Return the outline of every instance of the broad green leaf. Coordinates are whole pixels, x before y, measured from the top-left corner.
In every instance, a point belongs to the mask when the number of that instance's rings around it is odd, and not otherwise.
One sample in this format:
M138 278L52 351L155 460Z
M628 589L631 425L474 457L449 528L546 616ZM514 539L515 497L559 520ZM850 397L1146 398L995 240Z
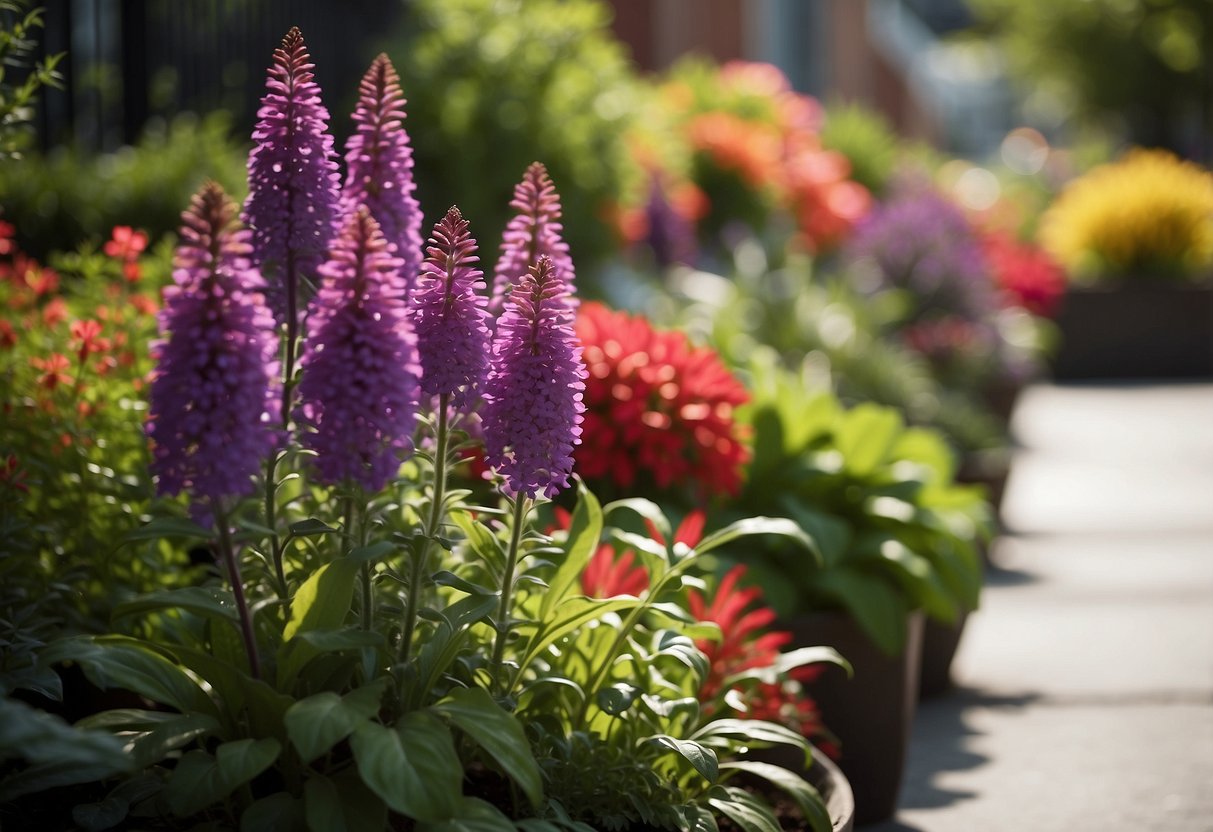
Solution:
M334 630L308 630L297 633L295 638L320 652L332 652L370 647L379 647L385 645L383 633L351 627Z
M288 709L284 717L287 735L304 762L309 762L329 750L338 742L351 734L364 718L346 708L340 696L332 691L325 691L297 702Z
M855 550L857 555L877 559L894 567L894 574L911 599L915 607L922 607L930 616L949 623L955 620L957 611L955 603L942 583L930 560L915 553L898 539L877 533L857 540Z
M903 429L903 420L896 409L865 402L853 408L842 416L835 431L836 444L843 456L845 469L854 476L861 478L869 476L881 465L887 461Z
M292 523L289 527L290 534L297 537L328 534L340 532L340 530L330 526L324 522L316 518L308 518L306 519Z
M130 809L129 802L113 797L107 797L99 802L75 805L72 809L72 819L80 827L88 832L100 832L115 827L125 819Z
M127 543L148 540L189 538L202 539L212 539L215 535L213 530L205 528L185 518L173 517L157 517L146 524L127 533L122 539L123 544Z
M457 814L461 803L463 771L448 728L433 716L415 711L405 715L395 730L369 721L359 726L352 736L351 743L358 770L364 782L392 809L416 820L433 822L449 819Z
M812 832L832 832L832 822L824 800L817 789L796 773L780 766L757 761L741 760L721 762L721 770L742 771L766 780L792 797Z
M356 772L346 772L332 779L318 775L310 778L304 783L304 804L309 832L360 832L385 829L387 818L387 808L384 802L362 783Z
M202 616L220 618L238 625L239 617L232 595L229 591L215 587L188 587L179 589L159 591L143 595L115 607L112 618L116 619L127 616L170 609L183 609Z
M529 744L521 725L515 717L501 708L487 691L479 688L458 688L430 709L446 718L470 737L519 785L534 807L538 808L543 802L543 787L541 771L530 750Z
M250 805L242 814L240 820L240 832L300 832L305 828L304 803L286 792L278 792L262 798Z
M359 564L346 558L340 558L324 565L311 576L297 591L292 603L292 616L283 633L283 641L289 641L298 631L339 628L343 623L352 603L354 583L359 571Z
M422 825L423 832L516 832L514 822L495 806L482 799L473 797L462 797L457 816L440 823Z
M168 753L184 746L201 736L219 734L221 729L217 720L204 714L194 714L182 715L172 714L176 718L165 721L130 742L130 753L136 762L136 766L141 769L162 761Z
M726 796L709 797L708 804L729 818L744 832L783 832L778 821L768 807L762 803L753 795L739 788L727 787L723 790Z
M690 739L709 747L728 747L729 743L742 742L750 745L758 743L764 746L783 745L801 749L808 755L809 749L807 741L797 732L778 724L756 719L721 719L708 722L692 734Z
M237 788L266 770L276 759L281 749L279 743L273 737L259 740L244 739L219 745L214 756L204 751L192 751L185 754L174 769L165 787L165 797L171 810L179 817L188 817L226 798Z
M786 538L800 545L812 556L817 567L823 566L824 562L815 542L796 522L787 518L771 517L750 517L735 522L705 537L694 549L701 555L742 537L761 534L775 535Z
M681 756L687 762L710 784L714 784L718 777L718 761L715 751L691 740L680 739L666 735L660 734L648 738L644 741L661 746L670 750Z
M26 794L57 786L72 785L101 779L133 770L133 762L123 749L124 741L107 733L73 727L58 717L9 698L0 698L0 760L23 759L33 764L24 770L4 778L0 785L0 803Z
M75 636L51 643L41 654L41 660L48 664L71 661L78 664L92 683L103 689L119 688L132 691L156 702L175 708L183 713L196 712L218 716L218 711L209 696L181 669L160 655L146 648L138 640L120 637Z
M540 623L539 628L531 637L525 648L524 658L520 661L520 668L526 668L540 653L559 639L591 621L610 613L632 608L640 604L639 598L621 597L606 599L593 599L574 596L568 598L554 610L551 618Z
M574 511L565 546L565 557L551 578L540 609L539 618L544 619L556 604L564 600L571 588L578 586L581 573L597 550L602 533L604 514L599 502L582 482L578 480L578 501Z
M389 540L382 540L371 544L354 548L348 554L349 559L359 564L379 561L397 551L397 546Z
M904 647L906 636L906 619L911 606L904 592L886 577L851 568L839 566L822 572L815 582L816 587L855 619L860 628L889 656L898 655Z

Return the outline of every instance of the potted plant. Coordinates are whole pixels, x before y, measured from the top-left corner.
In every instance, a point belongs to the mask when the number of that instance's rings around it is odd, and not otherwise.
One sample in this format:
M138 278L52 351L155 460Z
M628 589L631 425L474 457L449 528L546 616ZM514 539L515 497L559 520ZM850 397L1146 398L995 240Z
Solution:
M1071 280L1058 320L1062 342L1053 369L1057 379L1197 377L1213 376L1213 283L1208 274L1213 262L1213 174L1191 162L1185 162L1164 151L1135 149L1116 162L1098 166L1069 184L1041 217L1039 236L1044 247L1067 269Z
M342 189L309 54L296 28L275 53L250 157L250 195L241 217L218 184L206 183L186 211L153 355L147 426L160 505L114 556L150 542L160 550L212 552L218 572L194 586L155 589L114 607L115 633L63 636L36 651L37 669L78 668L97 689L126 691L127 707L101 709L72 724L14 699L0 699L0 799L31 824L113 828L132 816L161 827L193 822L247 830L473 826L534 832L634 827L715 828L717 816L754 832L778 825L771 807L738 778L757 777L784 791L812 830L836 828L817 791L797 773L811 758L804 734L777 723L741 717L745 690L786 683L785 674L811 661L838 659L830 649L773 653L751 667L720 665L713 693L709 650L723 635L716 617L692 614L709 601L697 572L704 557L755 534L787 538L816 558L813 540L788 519L747 518L691 542L677 540L656 504L629 498L603 506L583 488L565 531L543 534L536 512L571 482L572 454L582 428L584 366L573 328L573 264L561 236L559 197L541 165L532 165L518 189L489 298L468 222L453 208L436 224L423 257L399 87L390 63L381 55L363 79ZM591 597L580 578L605 537L630 548L643 565L647 587L637 594ZM481 505L451 481L469 428L479 436L495 490ZM800 762L790 770L744 757L753 748L793 747Z

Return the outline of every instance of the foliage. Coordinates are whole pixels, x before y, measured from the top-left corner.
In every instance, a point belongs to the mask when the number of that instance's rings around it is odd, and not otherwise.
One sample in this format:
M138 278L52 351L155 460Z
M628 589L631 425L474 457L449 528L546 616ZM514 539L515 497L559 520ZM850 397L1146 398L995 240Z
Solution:
M825 148L842 153L850 162L852 179L865 187L877 198L885 194L896 167L899 150L898 136L880 114L855 103L827 106L821 132L821 142Z
M608 255L613 247L612 232L604 225L604 211L636 184L636 173L622 138L632 118L631 95L635 82L622 47L609 35L606 4L594 0L423 0L412 5L409 31L398 52L405 56L398 68L412 121L428 128L413 135L419 199L432 206L456 204L483 229L500 230L510 216L507 206L515 182L533 160L542 159L564 197L565 224L573 256L586 268Z
M757 505L795 520L821 547L825 569L805 569L803 555L780 545L752 546L744 556L776 607L783 612L821 608L845 610L888 653L898 653L905 639L906 613L919 607L935 619L951 622L958 613L976 608L981 582L981 560L975 544L986 532L989 512L977 489L954 484L955 462L944 441L932 430L906 427L897 411L868 403L845 409L829 392L806 390L797 379L760 354L752 365L755 399L741 413L754 432L754 457L746 487L734 509L743 514Z
M166 578L186 577L172 560L195 548L211 555L225 571L195 577L190 586L152 584L111 611L116 626L127 633L65 634L45 645L22 646L44 677L46 668L83 677L80 685L33 688L71 718L32 713L15 699L0 699L0 804L6 821L35 818L45 829L72 822L90 830L126 824L244 829L521 829L523 832L588 832L591 828L717 829L717 815L750 832L778 827L771 807L736 784L739 771L764 775L793 800L815 832L830 828L819 797L796 773L736 759L748 749L786 744L810 757L801 733L765 720L739 719L731 704L713 700L710 709L699 697L710 675L704 648L721 637L720 628L689 613L704 556L715 556L757 535L784 537L816 559L813 541L787 519L745 518L690 544L673 538L669 521L654 503L630 498L603 506L583 487L566 532L541 532L536 506L526 495L535 471L492 473L495 492L478 505L446 479L471 443L469 410L451 408L450 393L424 404L414 443L383 442L371 454L392 454L394 471L383 489L359 488L358 477L327 484L318 473L316 454L343 452L306 447L312 415L290 406L316 368L283 363L281 418L263 419L260 406L220 416L246 420L277 439L246 494L245 482L199 490L194 474L159 488L185 486L193 515L180 502L131 509L148 522L107 530L100 546L122 542L114 560L135 560L146 545L159 552ZM238 326L246 334L277 334L272 320L259 312L261 279L248 264L248 236L216 184L206 185L185 216L151 387L179 370L166 354L199 359L187 372L200 380L179 405L182 436L229 429L210 420L225 399L212 391L242 383L229 372L239 358L239 340L215 337ZM360 210L358 246L334 245L311 309L338 301L361 305L369 282L403 304L378 227ZM635 550L645 572L647 589L638 596L586 597L577 578L605 539ZM514 338L504 320L542 306L553 320L533 312L530 330L549 336L561 328L574 300L555 288L528 293L526 277L510 289L497 340ZM21 407L79 394L83 377L70 361L43 361ZM762 667L737 668L746 677L778 684L785 673L811 661L840 661L832 651L769 652ZM141 238L115 231L111 254L124 270L96 283L121 296ZM351 360L349 377L364 385L367 423L383 412L373 361ZM7 463L0 481L1 520L9 524L11 496L32 487ZM100 347L97 328L74 327L80 366ZM182 454L201 469L225 460L198 458L199 446L157 449L157 455ZM67 477L57 495L69 501L82 499L85 482ZM5 691L26 693L42 677L4 678ZM126 521L116 500L94 510L116 524ZM457 260L436 238L430 265ZM407 313L386 337L414 338ZM553 271L552 259L531 264L530 278ZM514 460L551 474L552 460ZM65 522L76 510L73 504L52 507ZM28 641L46 641L36 630L19 634ZM130 483L146 494L146 474Z
M57 88L61 86L61 76L56 69L64 54L50 55L44 61L32 62L37 46L33 31L43 27L43 8L28 10L28 3L23 0L1 0L0 5L0 161L19 159L30 132L34 109L39 91L46 87ZM6 77L11 71L25 69L25 77L15 84Z
M1135 150L1115 162L1097 167L1067 185L1042 218L1039 233L1044 248L1065 266L1075 280L1090 280L1102 275L1137 277L1194 275L1213 263L1213 173L1163 151Z
M243 193L246 150L230 136L230 122L222 112L200 119L187 113L169 123L151 122L137 145L97 156L72 148L59 148L45 155L30 154L18 165L0 165L0 204L8 221L17 224L20 246L35 257L46 258L50 252L71 249L85 243L100 244L115 226L133 226L145 230L154 242L176 229L182 207L205 178L220 181L230 193Z
M4 224L0 260L0 368L4 381L0 398L0 459L5 461L0 487L5 533L2 538L5 620L13 624L45 614L55 625L47 629L95 631L106 626L112 609L133 594L159 586L179 585L191 578L184 552L166 560L167 548L147 542L120 555L114 551L118 539L138 526L154 495L145 475L148 457L143 431L145 380L150 369L146 346L154 333L160 285L167 279L167 248L142 257L146 237L128 228L117 228L102 253L90 249L53 255L53 267L43 266L16 248L12 227ZM11 653L4 669L13 670Z
M1213 34L1213 5L1204 0L1087 0L1083 2L1057 2L1053 0L969 0L969 4L1004 46L1013 72L1025 89L1053 97L1053 103L1087 120L1114 127L1126 121L1132 141L1178 149L1191 139L1184 127L1206 119L1203 129L1209 131L1207 102L1211 93L1208 76L1210 39Z

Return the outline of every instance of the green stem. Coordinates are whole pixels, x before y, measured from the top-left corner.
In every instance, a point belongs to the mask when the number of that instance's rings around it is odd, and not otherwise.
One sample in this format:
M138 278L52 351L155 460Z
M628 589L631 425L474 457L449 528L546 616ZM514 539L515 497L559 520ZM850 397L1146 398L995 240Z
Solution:
M503 578L496 624L497 632L489 675L494 685L498 684L504 659L505 643L509 628L509 617L513 580L519 552L523 526L528 508L526 497L520 495L515 498L512 529Z
M260 664L252 616L244 591L239 563L233 546L227 517L220 503L215 501L215 517L218 530L220 552L228 572L232 587L251 673L254 679L261 679Z
M285 605L286 619L290 619L290 597L284 569L282 544L276 528L276 485L275 481L277 465L281 458L281 451L275 450L268 459L267 464L264 502L265 526L272 531L270 538L272 560L275 572L276 590L279 598Z
M446 473L449 436L448 414L450 394L444 393L439 396L436 431L436 445L434 457L434 479L429 517L424 530L424 541L410 551L410 575L404 609L404 615L400 653L400 662L407 662L410 656L412 640L416 625L417 612L420 596L421 578L425 562L440 530L445 494Z

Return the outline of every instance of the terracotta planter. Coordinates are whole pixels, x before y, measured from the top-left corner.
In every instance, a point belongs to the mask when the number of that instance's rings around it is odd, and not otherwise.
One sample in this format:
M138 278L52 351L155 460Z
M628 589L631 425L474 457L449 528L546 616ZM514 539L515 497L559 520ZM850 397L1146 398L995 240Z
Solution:
M828 666L806 690L820 708L823 724L839 739L840 755L838 765L850 784L855 804L855 823L859 825L888 818L895 813L912 722L917 702L923 620L921 613L915 613L909 618L907 643L902 655L891 657L880 650L847 614L826 612L799 616L783 623L781 628L793 632L795 646L827 645L836 648L852 665L855 673L850 680L840 668Z
M1073 287L1067 291L1057 322L1062 341L1053 366L1053 376L1059 380L1159 378L1213 378L1213 284L1176 284L1145 277L1107 286Z
M919 686L919 699L929 699L942 695L951 689L953 685L951 674L953 661L963 634L968 615L965 611L953 624L945 624L929 618L924 623Z

